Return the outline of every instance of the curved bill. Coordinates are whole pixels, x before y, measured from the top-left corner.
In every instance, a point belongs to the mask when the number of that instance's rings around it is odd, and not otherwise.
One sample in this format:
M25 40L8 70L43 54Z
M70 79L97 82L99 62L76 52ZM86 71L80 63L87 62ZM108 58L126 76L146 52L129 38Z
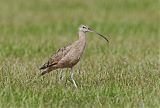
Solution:
M88 27L89 32L93 32L105 39L109 44L109 41L106 37L99 33L89 28Z

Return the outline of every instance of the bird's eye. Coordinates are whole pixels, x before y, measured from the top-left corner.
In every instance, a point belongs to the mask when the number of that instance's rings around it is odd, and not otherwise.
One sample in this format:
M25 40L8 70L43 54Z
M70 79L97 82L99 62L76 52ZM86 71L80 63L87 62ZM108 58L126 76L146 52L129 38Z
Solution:
M83 28L85 28L84 25Z

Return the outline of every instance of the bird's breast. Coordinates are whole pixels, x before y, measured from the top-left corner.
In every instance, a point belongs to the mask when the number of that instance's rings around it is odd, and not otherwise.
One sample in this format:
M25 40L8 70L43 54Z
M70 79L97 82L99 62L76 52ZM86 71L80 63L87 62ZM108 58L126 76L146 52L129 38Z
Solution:
M70 52L69 53L70 58L70 62L73 62L74 63L79 61L84 51L85 47L85 42L83 43L80 42L78 43L74 46L72 48Z
M85 47L85 41L84 43L80 42L78 42L74 44L68 53L59 63L62 64L63 67L72 67L79 62L80 59L84 51Z

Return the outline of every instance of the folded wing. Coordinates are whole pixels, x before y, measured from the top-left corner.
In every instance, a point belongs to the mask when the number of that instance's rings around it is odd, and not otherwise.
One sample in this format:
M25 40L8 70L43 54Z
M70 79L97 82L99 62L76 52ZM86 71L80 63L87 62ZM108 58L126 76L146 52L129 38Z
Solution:
M40 70L42 70L53 66L57 64L58 64L58 63L70 50L72 45L70 44L64 47L59 49L56 53L52 55L46 63L41 67L40 66Z

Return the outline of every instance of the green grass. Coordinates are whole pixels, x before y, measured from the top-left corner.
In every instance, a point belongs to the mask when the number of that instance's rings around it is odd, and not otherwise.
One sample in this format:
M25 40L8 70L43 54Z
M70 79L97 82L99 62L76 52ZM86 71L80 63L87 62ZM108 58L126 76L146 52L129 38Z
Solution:
M160 42L159 23L159 0L84 0L37 0L30 0L26 1L20 0L1 0L0 3L0 80L0 108L16 108L20 107L29 108L45 108L56 107L63 108L97 108L101 107L106 108L160 108L160 47L159 40ZM109 47L102 39L91 33L87 33L87 46L84 54L80 62L75 66L75 78L78 85L78 90L74 89L73 84L66 78L61 84L57 83L56 78L57 72L54 71L42 77L36 77L39 73L38 69L48 58L55 51L59 48L77 39L77 31L80 24L85 24L105 35L109 37L110 43ZM69 76L69 70L65 70L67 78Z

